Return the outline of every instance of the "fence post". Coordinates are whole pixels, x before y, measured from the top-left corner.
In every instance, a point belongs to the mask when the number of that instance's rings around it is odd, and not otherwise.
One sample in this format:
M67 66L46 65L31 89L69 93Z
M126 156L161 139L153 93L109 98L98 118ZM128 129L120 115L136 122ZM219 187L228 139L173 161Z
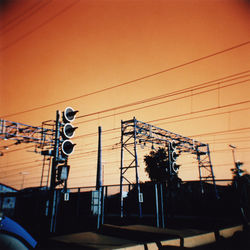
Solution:
M160 188L161 202L161 212L162 224L162 228L165 228L165 224L164 213L164 209L163 194L162 183L160 183Z
M102 199L101 200L102 187L99 187L98 192L98 207L97 222L97 229L101 228L100 227L101 213L101 209L102 211L101 207L101 203Z
M155 201L156 215L156 225L158 229L159 227L159 214L158 199L158 192L157 183L155 183Z
M105 188L103 187L102 187L101 202L101 225L105 224L104 223L105 208L104 205L105 207L105 199L106 195L105 192L107 192L106 186Z

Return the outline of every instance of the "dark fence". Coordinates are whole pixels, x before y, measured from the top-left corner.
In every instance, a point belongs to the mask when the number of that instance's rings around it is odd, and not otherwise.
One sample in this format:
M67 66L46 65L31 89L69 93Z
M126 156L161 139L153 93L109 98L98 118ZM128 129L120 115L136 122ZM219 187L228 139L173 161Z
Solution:
M204 228L241 222L249 219L249 208L250 206L248 197L250 192L249 185L245 185L244 188L232 186L230 180L217 181L217 189L219 196L219 200L215 193L214 185L210 183L203 183L204 193L201 192L200 181L187 181L175 186L169 186L165 183L158 183L148 182L140 184L141 195L139 202L136 185L123 185L123 208L124 212L121 219L120 185L115 185L103 186L97 192L94 187L71 188L69 195L65 195L62 190L58 189L56 197L55 232L57 234L97 230L103 223L114 224L137 224L137 223L161 227L171 227L184 226L193 228L194 226ZM12 218L18 222L33 235L36 237L44 237L50 232L49 205L49 190L42 188L30 188L14 193L4 193L0 194L0 207L4 214ZM139 203L140 201L141 215L139 209Z

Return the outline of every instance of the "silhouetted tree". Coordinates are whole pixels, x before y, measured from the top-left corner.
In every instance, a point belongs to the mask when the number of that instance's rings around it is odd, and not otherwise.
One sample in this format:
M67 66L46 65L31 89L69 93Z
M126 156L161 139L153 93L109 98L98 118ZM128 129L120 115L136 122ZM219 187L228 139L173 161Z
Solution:
M235 186L236 189L238 185L238 181L239 182L241 178L240 177L246 172L243 170L239 168L243 165L243 162L241 162L237 161L236 163L235 161L235 167L231 169L233 176L233 180L232 185Z
M250 175L245 171L239 168L243 165L243 162L235 162L235 168L231 169L233 176L232 186L235 188L236 192L236 199L238 202L240 208L240 212L243 220L243 225L247 226L248 222L250 213L250 202L249 198L250 188Z
M170 170L170 167L168 155L165 149L166 148L160 148L156 151L151 151L148 155L144 156L144 161L146 165L146 166L145 170L151 180L151 181L160 182L165 181L169 184L176 184L181 182L181 179L178 178L178 174L177 171ZM178 169L178 167L180 166L176 165Z

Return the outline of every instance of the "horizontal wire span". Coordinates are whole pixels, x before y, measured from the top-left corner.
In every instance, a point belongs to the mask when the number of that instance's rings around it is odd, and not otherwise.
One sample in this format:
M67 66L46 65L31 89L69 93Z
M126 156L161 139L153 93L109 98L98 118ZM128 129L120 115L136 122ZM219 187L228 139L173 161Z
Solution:
M103 92L104 92L127 85L149 78L168 72L188 65L216 56L220 54L228 52L232 50L240 48L240 47L248 45L250 41L246 41L246 42L241 43L231 47L199 58L171 67L164 70L160 71L137 78L129 81L114 85L113 86L102 89L85 94L72 98L67 99L57 102L45 105L15 113L11 114L2 115L3 118L9 117L11 116L18 115L46 108L60 104L71 101L84 98L93 95Z
M161 99L174 96L177 95L188 93L191 91L200 90L198 89L207 88L216 85L231 81L250 76L249 74L247 75L240 76L239 75L247 73L249 73L250 71L249 69L248 71L246 71L231 75L221 78L210 81L196 85L190 87L175 91L167 93L157 96L145 99L127 104L118 106L113 108L103 110L83 115L76 117L76 119L84 118L90 116L97 115L101 115L99 114L104 113L112 111L119 109L126 108L132 106L143 104L149 102L155 101ZM239 76L237 78L227 79L235 76Z

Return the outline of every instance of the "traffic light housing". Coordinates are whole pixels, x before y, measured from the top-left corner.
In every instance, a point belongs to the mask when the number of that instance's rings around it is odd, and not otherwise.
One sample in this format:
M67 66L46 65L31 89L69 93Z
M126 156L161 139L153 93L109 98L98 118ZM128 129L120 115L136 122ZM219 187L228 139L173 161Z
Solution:
M71 122L73 122L78 111L76 111L72 108L71 107L67 107L64 111L63 113L62 122L62 129L61 133L62 137L61 150L62 154L67 157L68 155L72 154L74 150L75 144L70 140L69 139L73 138L75 131L77 128L72 125Z
M68 139L73 137L74 135L74 133L77 128L78 127L74 127L71 123L66 123L65 125L64 123L63 130L63 136Z
M66 107L63 113L63 122L65 123L69 123L74 121L75 117L75 116L78 111L76 111L72 108L71 107L67 107L67 109Z
M179 166L176 162L177 159L179 155L179 153L177 153L177 143L173 141L169 143L168 151L169 159L169 163L170 173L173 174L177 174L178 172Z
M73 153L74 149L74 146L77 144L72 144L74 143L70 140L64 140L62 143L61 150L63 155L67 156Z
M68 179L69 169L70 171L70 166L66 164L62 164L64 165L59 165L57 168L57 180L60 181L66 181Z

